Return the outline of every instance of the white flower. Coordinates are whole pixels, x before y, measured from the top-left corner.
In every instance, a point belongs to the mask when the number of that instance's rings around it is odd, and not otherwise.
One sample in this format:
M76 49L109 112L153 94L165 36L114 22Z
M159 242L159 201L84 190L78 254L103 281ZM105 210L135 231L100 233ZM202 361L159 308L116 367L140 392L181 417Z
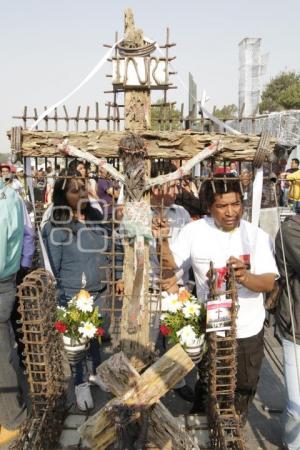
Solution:
M164 313L162 315L161 313L160 320L163 322L168 315L169 314Z
M92 338L95 336L97 329L91 322L82 322L82 326L79 327L78 330L80 334L84 337L88 338Z
M176 333L179 338L179 341L181 345L192 346L196 343L198 339L191 325L188 325L184 327Z
M68 301L68 306L70 306L75 305L76 307L76 296L74 297Z
M200 306L198 303L190 301L186 301L188 302L185 302L183 307L182 310L183 313L185 318L187 318L187 319L194 315L199 316L200 312Z
M68 313L67 309L64 307L58 306L57 309L58 317L61 319L63 319L67 317Z
M93 310L93 297L89 297L81 295L78 295L77 299L76 300L76 306L80 311L85 312L92 312Z
M161 310L163 311L167 311L173 313L177 312L178 310L182 308L182 304L178 299L178 295L176 294L172 294L162 293L163 298L162 301Z

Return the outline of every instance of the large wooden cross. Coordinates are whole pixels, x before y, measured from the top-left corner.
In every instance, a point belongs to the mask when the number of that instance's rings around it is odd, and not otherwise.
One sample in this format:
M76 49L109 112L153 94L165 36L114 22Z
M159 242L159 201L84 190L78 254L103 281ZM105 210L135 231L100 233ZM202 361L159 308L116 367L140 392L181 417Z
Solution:
M131 195L129 187L129 177L124 163L124 173L120 174L113 168L107 166L106 162L100 159L111 156L118 156L120 139L127 132L137 132L145 139L148 157L192 159L186 169L191 169L195 163L213 155L218 150L214 147L209 148L213 141L222 139L223 150L222 158L252 160L260 138L245 136L215 135L190 132L150 132L151 114L150 92L152 88L167 90L169 86L169 73L168 58L164 61L151 55L154 47L144 41L143 32L135 28L133 16L131 10L125 10L125 30L124 39L120 44L113 62L114 66L114 75L113 84L116 91L124 91L125 107L125 132L114 132L99 130L85 132L27 131L16 128L9 133L14 151L21 151L22 156L40 156L44 157L59 156L61 145L67 137L69 154L80 156L99 165L105 165L114 178L118 178L125 186L125 205L140 200ZM149 340L149 309L148 305L149 265L149 246L146 240L143 244L142 264L134 266L136 240L132 243L128 239L125 243L124 268L123 272L125 281L121 325L121 348L130 357L137 368L141 368L151 361L153 354L153 345ZM142 186L140 197L150 208L149 189L152 185L171 181L170 177L162 177L158 180L149 180L149 165L145 159ZM163 62L165 77L159 79L156 73ZM183 176L186 172L181 169L177 174L172 175L173 179ZM136 53L143 56L134 57ZM142 156L136 165L141 163ZM208 146L208 151L202 151ZM138 77L138 82L133 80ZM138 312L135 305L139 306ZM143 77L139 72L143 71Z
M136 371L122 352L116 354L100 365L97 371L116 398L107 403L104 408L91 417L79 430L82 437L89 442L93 450L105 449L118 438L115 423L118 408L129 408L131 413L127 420L127 424L139 420L144 411L147 416L147 441L151 442L158 449L199 450L198 444L179 426L178 422L161 402L160 398L164 395L195 366L179 344L173 347L141 375Z
M222 140L223 151L217 157L226 160L254 160L260 138L253 136L235 136L220 134L208 134L189 131L157 132L151 131L150 91L154 84L165 91L169 88L169 74L168 59L165 60L165 80L156 77L161 59L150 56L153 49L144 39L142 31L135 28L132 12L128 9L125 13L125 35L113 61L115 68L114 89L119 92L123 90L125 111L124 119L124 132L98 130L81 132L39 131L27 131L15 126L8 134L11 139L13 151L25 157L61 157L61 150L105 166L115 178L119 178L125 187L125 205L137 200L130 191L126 169L121 174L100 159L119 156L119 140L128 132L138 133L146 141L148 158L191 159L185 169L190 169L193 164L213 155L218 149L214 145L205 151L215 141ZM94 448L104 448L115 439L115 435L112 417L109 413L109 408L120 403L125 405L149 407L156 402L149 433L158 446L169 441L174 448L183 449L196 448L186 435L181 433L174 419L159 402L159 398L192 368L188 356L177 346L169 352L140 376L135 369L140 370L153 360L153 343L150 342L148 301L149 269L149 250L147 241L143 241L143 263L138 274L134 256L135 248L133 243L127 241L125 247L124 270L125 291L123 301L121 328L121 347L125 355L130 359L130 363L119 357L112 357L99 371L118 399L109 404L84 426L82 431L84 436L92 438ZM161 184L184 175L185 171L181 169L177 174L153 180L149 179L149 163L144 160L143 190L139 193L150 209L149 188L156 184ZM133 327L130 307L138 306L135 323ZM176 445L171 435L180 436L181 446ZM132 83L130 70L138 80L137 86ZM138 73L140 62L144 68L144 78ZM122 382L122 371L126 366L125 377ZM134 54L141 55L138 64ZM136 412L132 418L137 418L140 413ZM119 358L118 365L115 358ZM163 417L164 423L159 420ZM68 143L64 144L66 138Z

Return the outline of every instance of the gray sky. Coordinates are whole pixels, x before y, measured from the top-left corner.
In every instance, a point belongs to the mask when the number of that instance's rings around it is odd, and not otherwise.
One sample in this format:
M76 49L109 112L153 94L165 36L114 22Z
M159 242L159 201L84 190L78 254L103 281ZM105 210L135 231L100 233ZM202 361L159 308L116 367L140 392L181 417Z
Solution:
M0 73L0 152L8 152L9 144L5 131L18 123L10 117L21 113L25 104L32 110L35 106L40 113L45 105L50 106L72 90L98 62L107 50L102 47L102 43L113 43L115 30L123 34L123 10L127 7L133 7L136 25L144 29L145 36L155 40L160 44L164 43L166 26L170 27L172 41L178 44L171 52L177 56L174 65L184 82L188 85L188 71L192 73L200 91L204 88L211 99L210 106L237 103L238 89L238 43L245 37L262 37L262 51L270 54L265 82L283 70L300 70L299 48L300 40L300 0L217 0L211 1L189 0L133 0L129 1L121 0L2 0L0 24L0 55L2 62L2 69ZM75 107L80 104L84 107L99 101L100 105L109 100L109 95L104 95L103 90L109 88L109 79L104 76L111 71L108 62L103 69L67 103L69 112L75 111ZM171 94L170 99L187 104L187 94L174 76L174 82L179 88Z

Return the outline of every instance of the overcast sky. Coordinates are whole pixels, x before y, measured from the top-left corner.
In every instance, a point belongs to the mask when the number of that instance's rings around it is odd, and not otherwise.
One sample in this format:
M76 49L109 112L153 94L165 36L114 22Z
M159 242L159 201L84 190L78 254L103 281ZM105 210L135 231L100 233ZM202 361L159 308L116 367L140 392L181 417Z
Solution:
M184 83L188 86L188 71L192 73L198 86L198 93L204 88L211 99L210 106L237 103L238 93L238 43L245 37L262 37L262 51L270 54L265 82L283 70L300 70L299 46L300 42L300 0L214 0L210 1L192 0L127 0L1 0L0 37L0 55L2 62L0 74L0 152L8 152L9 144L5 131L18 123L10 118L22 112L25 104L31 111L35 106L40 113L44 106L53 104L74 88L105 54L104 43L113 43L115 30L123 34L123 10L127 7L133 7L137 27L143 28L146 36L163 45L166 27L170 27L171 39L178 44L171 52L177 56L174 65ZM97 101L102 105L111 98L102 92L109 87L109 79L104 76L110 72L110 64L106 63L105 67L67 103L68 110L73 112L79 103L84 107ZM171 100L188 103L187 91L174 79L179 88L171 93Z

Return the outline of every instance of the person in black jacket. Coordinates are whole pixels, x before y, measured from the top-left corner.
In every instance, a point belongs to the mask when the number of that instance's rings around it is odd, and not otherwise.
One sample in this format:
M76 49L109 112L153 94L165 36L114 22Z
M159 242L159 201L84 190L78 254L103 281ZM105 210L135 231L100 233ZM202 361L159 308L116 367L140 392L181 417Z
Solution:
M285 444L289 450L300 450L300 214L296 214L281 224L282 238L283 242L281 241L280 230L277 234L275 244L277 265L281 276L279 296L276 312L276 324L282 339L284 371L286 388L286 407L284 415L284 438ZM294 333L295 334L296 344L294 341Z

